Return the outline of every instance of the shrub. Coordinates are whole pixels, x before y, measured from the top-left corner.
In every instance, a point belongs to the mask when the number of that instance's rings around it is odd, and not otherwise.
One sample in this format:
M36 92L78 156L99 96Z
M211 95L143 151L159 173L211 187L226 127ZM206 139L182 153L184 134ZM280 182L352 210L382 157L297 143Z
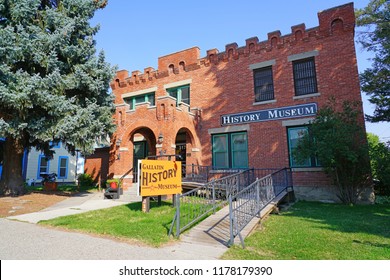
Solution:
M94 182L92 176L89 174L83 173L85 174L80 174L78 177L78 183L80 187L90 187L94 186Z

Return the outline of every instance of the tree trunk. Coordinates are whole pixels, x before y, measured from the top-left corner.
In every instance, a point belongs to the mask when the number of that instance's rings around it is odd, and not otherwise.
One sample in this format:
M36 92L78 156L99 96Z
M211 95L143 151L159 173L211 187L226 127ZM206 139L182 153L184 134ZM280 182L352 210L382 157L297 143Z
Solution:
M7 137L4 146L4 152L2 177L0 181L0 194L10 194L14 196L22 195L26 192L22 172L22 165L24 150L21 140L15 139L11 137Z

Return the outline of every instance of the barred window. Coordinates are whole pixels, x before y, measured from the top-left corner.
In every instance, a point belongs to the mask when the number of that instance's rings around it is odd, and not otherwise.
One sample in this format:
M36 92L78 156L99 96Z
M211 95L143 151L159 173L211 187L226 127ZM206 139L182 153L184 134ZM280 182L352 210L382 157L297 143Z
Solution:
M272 66L268 67L254 70L254 80L255 98L255 102L265 101L274 99L274 90L273 81Z
M316 75L315 64L314 58L308 58L310 59L299 60L293 62L293 73L294 77L295 95L297 96L309 94L316 93L318 92Z

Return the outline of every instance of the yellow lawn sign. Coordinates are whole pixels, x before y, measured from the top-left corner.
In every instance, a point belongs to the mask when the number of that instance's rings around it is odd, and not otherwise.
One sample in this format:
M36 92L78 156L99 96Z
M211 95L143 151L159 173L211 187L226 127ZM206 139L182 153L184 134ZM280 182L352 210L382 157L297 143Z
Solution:
M140 196L146 197L149 196L167 195L172 194L177 194L182 192L182 186L181 161L155 160L139 160L139 186Z

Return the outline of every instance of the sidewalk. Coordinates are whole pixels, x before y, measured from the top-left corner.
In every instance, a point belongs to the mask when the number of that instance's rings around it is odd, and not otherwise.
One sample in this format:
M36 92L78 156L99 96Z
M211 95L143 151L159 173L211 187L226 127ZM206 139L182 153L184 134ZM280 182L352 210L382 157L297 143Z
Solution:
M120 197L120 199L104 199L104 194L101 192L85 193L81 193L58 203L42 210L38 212L31 213L14 216L6 217L10 220L15 220L37 224L39 221L52 219L58 217L72 215L82 213L93 210L108 208L142 200L136 195L136 191L135 186L126 191Z
M161 248L152 248L146 247L142 250L137 246L132 246L124 243L118 242L118 246L127 247L130 252L137 252L135 259L219 259L228 248L227 243L230 237L229 228L229 216L227 206L225 208L204 220L190 230L183 233L180 237L180 241L176 242L172 245L168 245ZM92 193L83 193L67 199L41 211L33 213L7 217L6 220L10 220L27 222L31 224L35 224L42 220L52 219L57 217L77 214L93 210L107 208L138 201L142 199L136 195L136 187L133 187L123 193L119 199L104 199L104 194L100 192ZM244 239L259 222L260 218L254 218L241 234ZM49 231L54 229L42 229L42 231ZM83 253L90 258L89 252ZM235 240L235 244L240 244L239 240ZM106 242L103 237L101 241L94 242ZM94 238L90 237L91 241ZM75 238L70 236L69 238Z
M107 208L138 201L142 199L136 195L136 188L134 186L122 194L119 199L104 199L103 193L85 193L69 198L43 210L33 213L7 217L4 221L0 221L4 226L15 227L23 227L23 232L39 232L40 238L31 244L25 244L15 245L8 250L13 257L18 252L13 252L12 248L24 247L24 258L33 259L67 259L76 251L84 250L79 247L75 250L71 244L77 244L81 243L85 244L90 241L96 245L100 249L95 248L93 253L86 251L81 254L79 259L99 259L102 255L108 258L116 259L121 257L124 252L128 254L126 258L137 259L179 259L184 260L219 259L227 249L226 245L217 238L210 238L210 232L203 231L206 229L211 229L215 226L213 221L209 222L205 220L188 232L181 235L180 241L160 248L152 248L128 244L103 238L94 237L78 233L67 232L63 232L53 229L36 226L39 221L51 219L58 217L76 214L99 209ZM68 244L66 251L72 252L67 255L60 244L52 244L51 253L46 254L33 254L43 250L35 248L30 250L26 247L31 246L45 247L44 240L40 240L45 236L53 243L53 237L61 234L64 235L61 239ZM120 256L115 253L117 250L101 253L100 251L105 249L97 244L109 242L112 249L115 247L121 248ZM203 232L203 238L194 238L190 232L196 233ZM220 219L216 213L213 218ZM26 223L16 223L16 221L28 222ZM200 231L194 229L200 227ZM223 212L221 216L226 216ZM73 241L68 243L68 239ZM38 234L32 234L33 237Z

